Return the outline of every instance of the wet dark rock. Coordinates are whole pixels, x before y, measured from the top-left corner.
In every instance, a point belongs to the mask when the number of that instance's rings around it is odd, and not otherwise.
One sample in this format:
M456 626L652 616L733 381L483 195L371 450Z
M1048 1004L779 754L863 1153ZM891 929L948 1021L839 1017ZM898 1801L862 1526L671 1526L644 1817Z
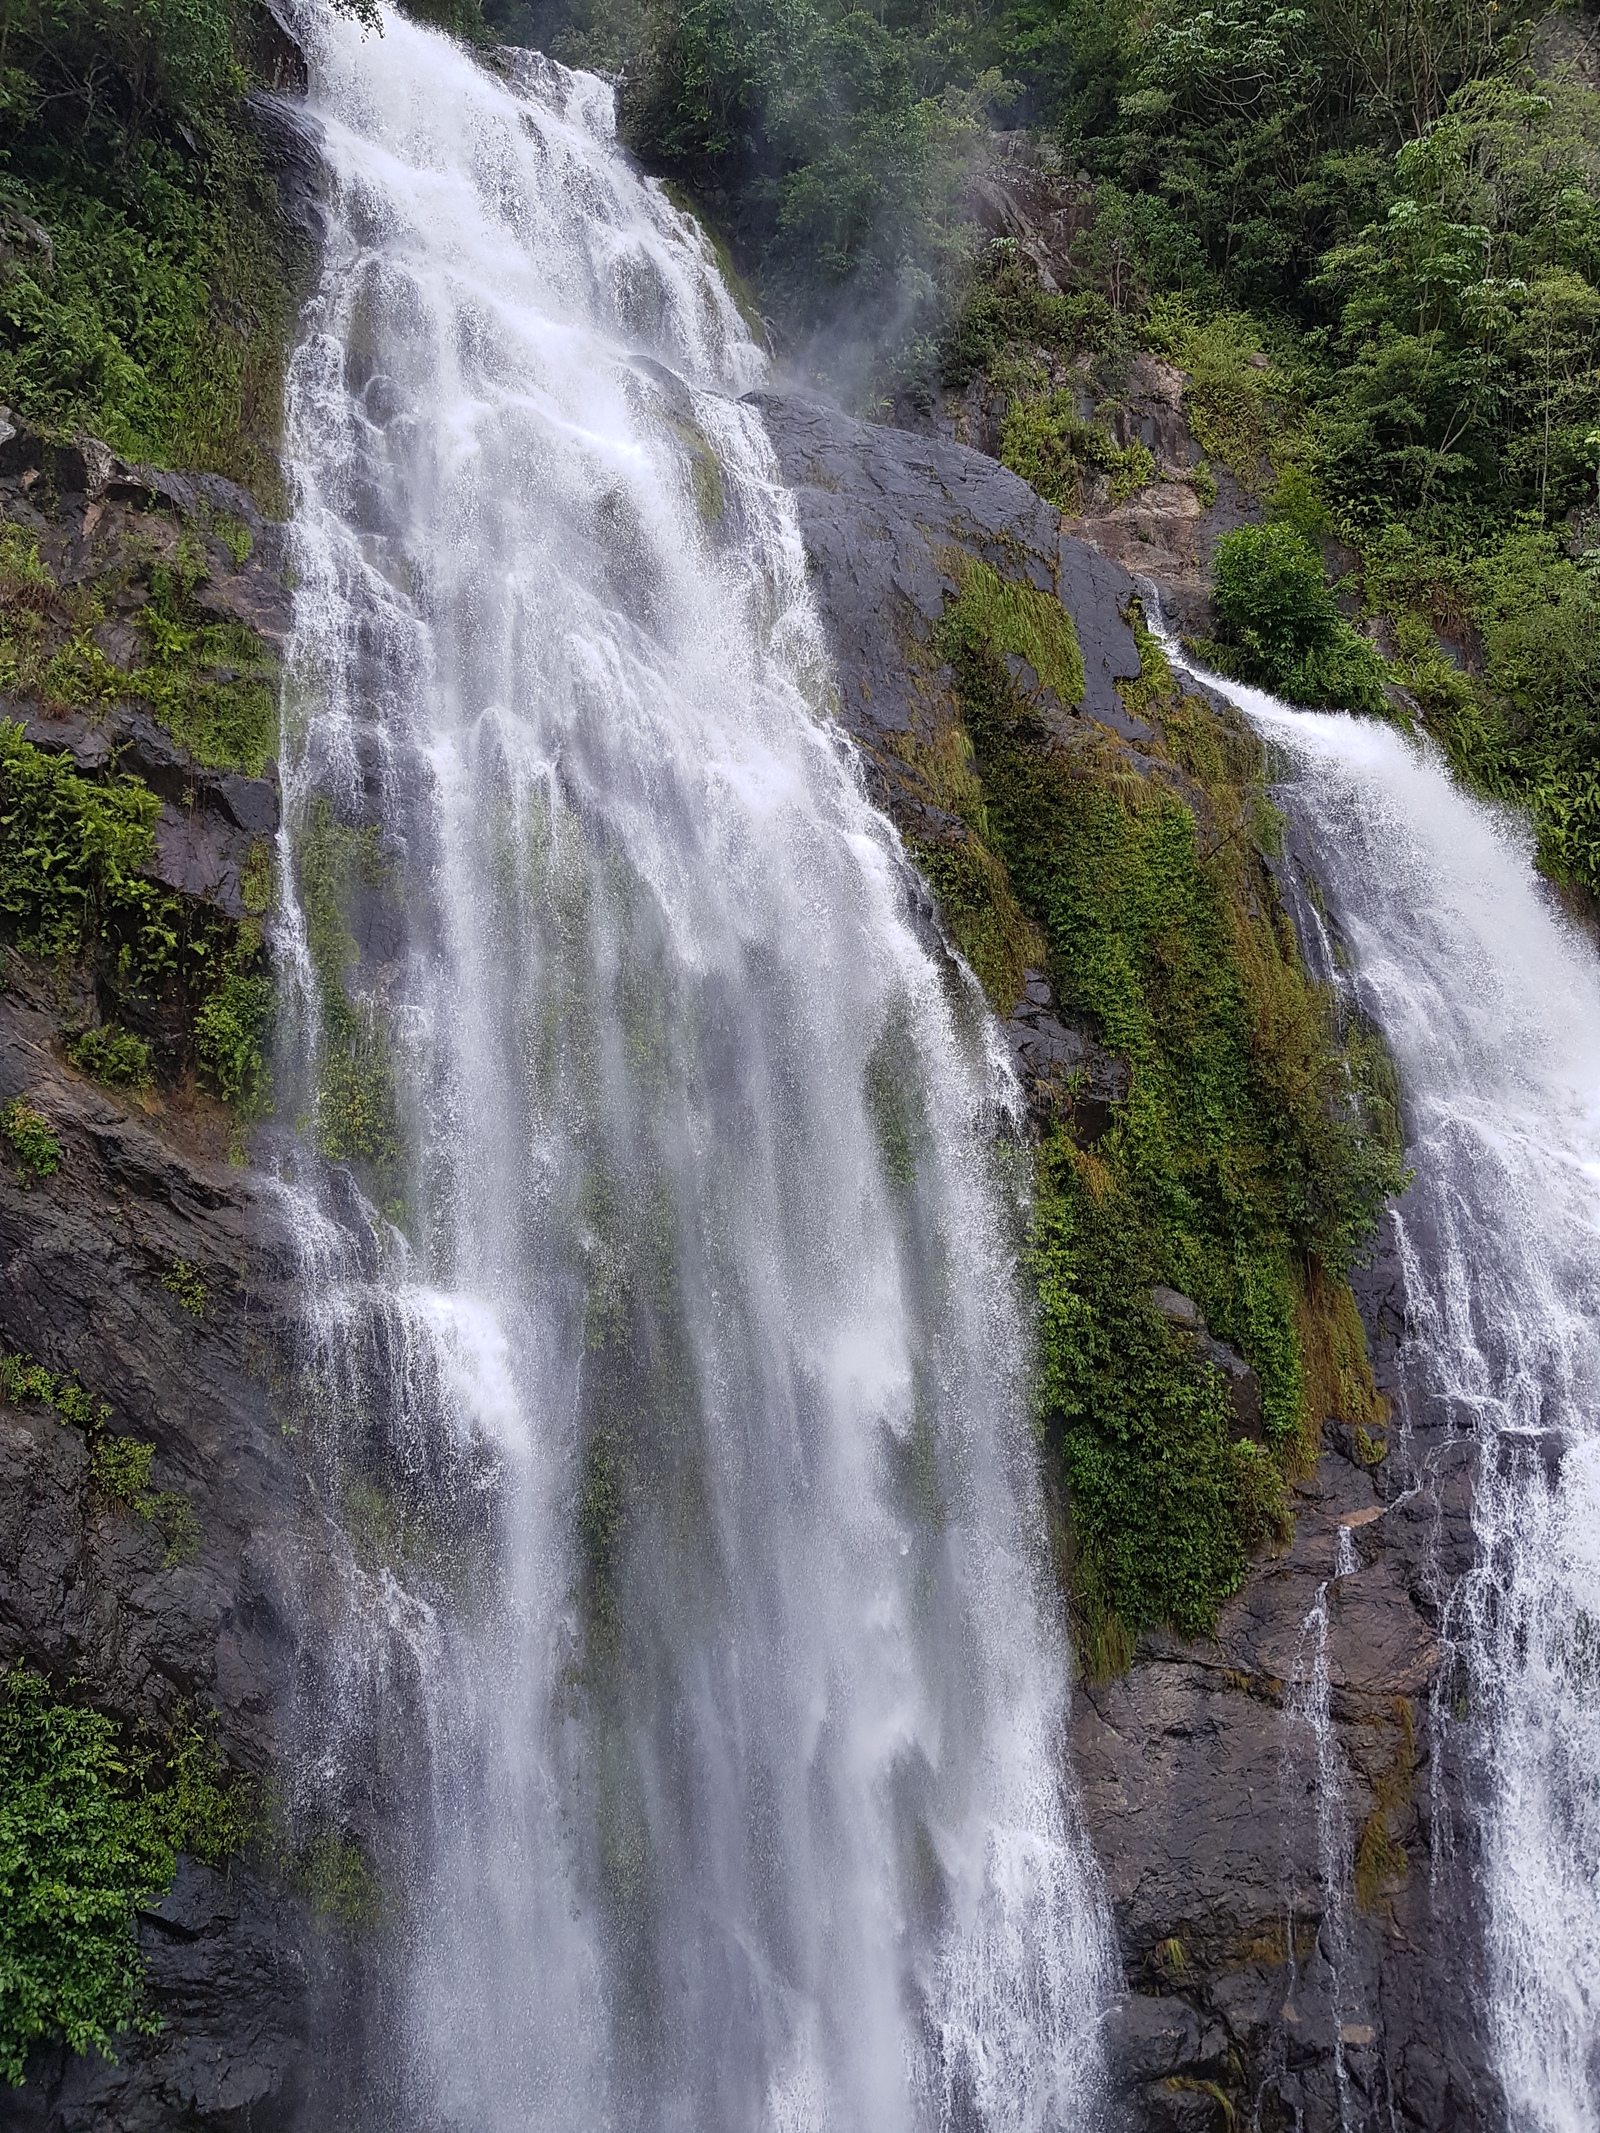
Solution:
M275 836L280 818L280 798L275 764L261 780L201 766L145 713L125 704L98 715L75 711L56 713L21 705L25 739L50 752L70 755L79 770L96 775L112 771L137 776L162 798L164 804L156 827L153 875L166 886L212 903L233 920L246 915L242 883L262 840Z
M1126 615L1135 590L1127 575L1060 531L1060 515L1008 469L960 444L858 421L814 399L766 393L754 395L795 501L812 579L839 678L839 720L858 745L869 791L906 837L933 842L960 840L966 828L939 806L915 760L958 717L951 670L938 659L934 633L959 588L953 573L964 555L990 564L1006 577L1055 594L1072 617L1084 661L1085 691L1082 705L1062 706L1046 691L1046 715L1064 736L1096 727L1128 744L1152 739L1152 728L1128 712L1115 685L1140 674L1139 654ZM1128 1085L1126 1066L1104 1048L1090 1024L1061 1010L1042 971L1028 971L1023 996L1004 1025L1024 1094L1037 1121L1057 1116L1069 1096L1072 1131L1087 1146L1100 1136Z
M1150 728L1127 713L1114 684L1139 676L1139 656L1124 613L1136 589L1126 573L1061 532L1060 515L1017 476L984 455L950 441L854 420L816 399L760 392L750 397L763 416L784 479L791 489L843 687L839 716L876 764L888 737L914 731L930 695L949 690L931 648L932 632L959 588L945 564L952 550L971 555L1058 597L1074 619L1087 677L1083 703L1067 711L1101 722L1126 739L1149 739Z
M1083 1020L1063 1017L1056 1009L1048 978L1040 971L1028 970L1023 997L1004 1026L1016 1069L1031 1110L1041 1122L1069 1112L1072 1132L1080 1145L1090 1146L1109 1128L1113 1105L1128 1095L1129 1077L1126 1064L1104 1048Z
M92 1493L85 1436L39 1405L0 1411L0 1666L20 1659L158 1740L184 1711L215 1712L218 1742L232 1770L268 1780L281 1760L287 1693L306 1643L296 1579L321 1530L273 1407L271 1384L280 1333L294 1311L294 1258L269 1184L198 1149L192 1122L154 1097L146 1108L88 1084L58 1062L56 1017L27 1007L14 990L0 997L0 1103L21 1095L48 1119L61 1144L61 1169L28 1189L0 1162L0 1345L77 1379L111 1409L110 1429L154 1444L153 1486L187 1496L199 1522L195 1559L168 1564L159 1526ZM139 1922L152 2002L167 2024L155 2037L119 2039L118 2065L41 2046L20 2092L0 2091L0 2126L45 2131L282 2125L304 2071L317 1943L301 1900L271 1861L244 1859L218 1873L185 1859L171 1893ZM180 1260L199 1269L207 1290L204 1314L193 1316L162 1283Z

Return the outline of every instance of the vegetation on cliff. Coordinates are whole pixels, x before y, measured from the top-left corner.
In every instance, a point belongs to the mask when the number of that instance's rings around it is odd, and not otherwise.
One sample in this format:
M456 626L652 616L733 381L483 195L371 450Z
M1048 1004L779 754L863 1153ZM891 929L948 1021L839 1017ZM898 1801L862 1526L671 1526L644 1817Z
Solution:
M1124 1663L1134 1636L1153 1621L1203 1635L1243 1576L1250 1551L1280 1526L1283 1481L1314 1463L1326 1415L1371 1424L1377 1405L1344 1275L1402 1172L1364 1031L1342 1027L1334 997L1309 981L1261 855L1275 838L1253 737L1180 693L1154 642L1142 633L1146 673L1129 692L1162 736L1144 756L1092 724L1064 744L1047 696L1017 662L1014 636L976 569L947 614L938 647L952 668L971 762L963 815L982 828L1017 905L1034 928L1059 1002L1087 1018L1129 1069L1128 1095L1092 1141L1076 1125L1075 1091L1067 1090L1037 1162L1031 1258L1039 1294L1038 1420L1065 1480L1073 1527L1071 1572L1081 1646L1095 1668ZM1221 1374L1158 1308L1157 1285L1194 1298L1212 1331L1247 1356L1261 1380L1261 1442L1244 1433ZM1004 971L996 1006L1008 1013L1018 990ZM1331 1383L1325 1356L1342 1343L1345 1368Z
M59 2033L72 2051L98 2050L107 2056L119 2030L152 2031L161 2021L143 2002L144 1966L136 1938L136 1913L171 1887L179 1849L217 1866L252 1835L256 1816L247 1790L222 1781L222 1766L208 1734L190 1718L181 1719L164 1742L129 1740L114 1720L84 1703L60 1698L44 1678L18 1665L0 1678L0 2079L19 2085L34 2040Z

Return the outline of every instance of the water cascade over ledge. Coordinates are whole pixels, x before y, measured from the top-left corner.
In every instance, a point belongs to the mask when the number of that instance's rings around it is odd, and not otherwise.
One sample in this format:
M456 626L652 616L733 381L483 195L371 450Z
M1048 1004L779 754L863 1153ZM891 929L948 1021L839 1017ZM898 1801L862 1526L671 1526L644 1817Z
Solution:
M1470 1772L1472 1805L1453 1828L1435 1800L1435 1863L1454 1850L1483 1897L1489 1973L1488 2039L1515 2133L1595 2133L1600 2126L1600 1264L1600 964L1534 868L1530 835L1514 818L1459 791L1433 748L1374 720L1293 710L1261 692L1217 680L1283 761L1282 801L1305 840L1336 927L1347 981L1387 1038L1398 1071L1412 1184L1395 1216L1405 1280L1404 1380L1412 1406L1396 1415L1395 1455L1412 1485L1425 1489L1440 1445L1471 1439L1478 1566L1440 1600L1444 1646L1432 1716L1435 1770L1447 1732Z
M286 717L281 959L295 975L301 1150L285 1149L308 1292L299 1425L324 1501L350 1539L340 1641L306 1698L302 1815L330 1815L363 1839L404 1952L370 2056L391 2071L358 2120L468 2129L1077 2129L1098 2125L1096 2018L1111 1986L1103 1903L1074 1823L1062 1739L1067 1674L1022 1403L1016 1214L995 1149L1010 1086L979 1004L936 948L912 878L827 717L829 678L794 520L746 391L763 367L699 233L617 151L609 86L525 54L506 78L397 16L379 38L322 16L302 22L331 190L326 260L289 389L298 584Z

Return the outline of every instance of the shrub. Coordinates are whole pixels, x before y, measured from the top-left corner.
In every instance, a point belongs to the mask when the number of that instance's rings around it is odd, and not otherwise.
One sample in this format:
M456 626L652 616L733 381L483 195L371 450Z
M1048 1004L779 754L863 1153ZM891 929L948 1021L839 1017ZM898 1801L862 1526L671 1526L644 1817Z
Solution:
M208 1299L208 1289L200 1266L178 1259L163 1278L161 1287L176 1298L182 1308L197 1318L204 1315Z
M1227 664L1236 677L1305 704L1381 713L1388 707L1384 689L1386 669L1380 655L1339 613L1316 551L1290 524L1276 522L1242 528L1222 538L1216 554L1214 596L1219 640L1228 652Z
M47 1119L17 1097L0 1109L0 1129L9 1143L16 1161L18 1178L26 1190L36 1182L55 1173L60 1167L60 1144Z
M94 1079L110 1086L147 1088L153 1080L148 1042L112 1023L87 1030L68 1045L68 1055L78 1067Z
M254 1805L245 1787L225 1782L223 1763L206 1731L192 1719L180 1719L162 1753L125 1745L114 1719L55 1697L48 1682L18 1665L0 1679L0 2074L12 2087L22 2083L28 2050L39 2039L59 2034L72 2052L98 2051L106 2058L119 2031L154 2032L160 2020L142 2004L144 1969L136 1938L136 1912L170 1887L180 1847L217 1866L255 1832Z
M256 1117L269 1106L270 1088L265 1056L276 1014L276 995L270 978L263 973L245 974L232 969L195 1014L196 1050L219 1094L245 1117Z
M1074 394L1065 391L1018 399L1013 402L1002 426L1001 461L1033 486L1041 496L1065 512L1081 509L1080 476L1085 467L1097 467L1110 476L1110 501L1115 506L1156 478L1153 453L1140 441L1120 448L1104 426L1078 418Z
M1139 1630L1160 1619L1190 1636L1209 1630L1256 1542L1279 1525L1282 1478L1306 1460L1329 1372L1321 1363L1343 1272L1402 1173L1397 1155L1357 1094L1364 1080L1342 1047L1330 997L1308 981L1255 846L1267 834L1254 741L1197 703L1178 702L1175 679L1140 626L1149 670L1131 695L1164 730L1172 760L1135 775L1123 750L1090 739L1065 748L1006 658L1016 647L991 586L974 569L946 616L938 644L954 671L980 789L975 803L1021 909L1043 933L1052 982L1065 1010L1084 1016L1130 1068L1130 1092L1090 1153L1059 1131L1040 1153L1030 1253L1039 1301L1039 1428L1068 1488L1073 1523L1073 1595L1080 1649L1095 1666L1123 1663ZM1269 1449L1239 1445L1226 1386L1154 1309L1150 1292L1160 1282L1196 1297L1214 1333L1238 1347L1259 1374ZM1349 1358L1335 1394L1351 1420L1371 1417L1375 1397L1363 1353Z

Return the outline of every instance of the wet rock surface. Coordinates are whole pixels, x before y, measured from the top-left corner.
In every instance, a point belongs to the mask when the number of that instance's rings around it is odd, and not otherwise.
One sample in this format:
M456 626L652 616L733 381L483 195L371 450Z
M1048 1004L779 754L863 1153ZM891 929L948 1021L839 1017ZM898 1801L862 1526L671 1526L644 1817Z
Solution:
M295 1584L314 1525L269 1392L278 1332L292 1306L293 1259L269 1188L253 1175L199 1152L193 1122L152 1096L149 1110L84 1081L59 1059L56 1020L11 989L0 1000L0 1104L20 1095L47 1119L61 1146L60 1169L26 1187L9 1161L0 1162L0 1343L80 1382L111 1410L108 1430L154 1444L153 1487L187 1498L199 1526L194 1559L170 1562L160 1526L94 1491L85 1436L39 1404L0 1411L0 1666L20 1659L149 1740L161 1740L182 1714L215 1713L217 1743L234 1773L267 1780L280 1760L282 1715L303 1640ZM181 2124L275 2126L294 2093L306 2042L309 1932L304 1907L281 1873L237 1859L222 1873L184 1860L172 1892L139 1921L151 2002L167 2025L155 2037L119 2039L118 2064L49 2047L36 2051L23 2090L0 2090L0 2127L130 2129ZM197 1315L163 1284L181 1262L202 1278L206 1303Z
M1137 590L1128 575L1061 531L1060 515L1012 472L964 444L855 420L817 400L765 392L754 396L796 505L812 580L839 679L838 718L859 748L868 790L905 836L933 841L965 835L962 823L941 808L917 760L957 718L952 675L936 649L935 630L959 590L953 571L962 556L989 563L1006 577L1055 594L1072 617L1084 663L1085 691L1081 705L1054 705L1050 717L1064 738L1095 726L1127 745L1152 739L1152 729L1126 708L1116 684L1138 678L1141 659L1126 615ZM1111 1103L1127 1092L1127 1069L1104 1049L1092 1027L1058 1010L1046 975L1029 969L1022 994L1004 1025L1025 1097L1037 1116L1048 1115L1069 1083L1076 1091L1074 1128L1087 1143L1105 1129Z

